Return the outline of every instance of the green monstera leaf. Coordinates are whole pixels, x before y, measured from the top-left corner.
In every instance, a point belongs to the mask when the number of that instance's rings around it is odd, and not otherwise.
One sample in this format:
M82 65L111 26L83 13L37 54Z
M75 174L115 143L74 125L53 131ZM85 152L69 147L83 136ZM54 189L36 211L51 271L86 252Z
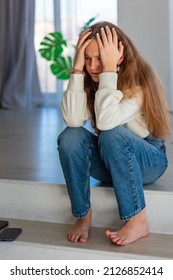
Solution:
M61 54L63 52L64 46L67 47L67 43L64 39L61 33L59 32L53 32L44 37L42 42L39 44L42 46L44 46L44 48L40 48L39 51L42 57L49 61L54 60L56 60Z
M87 28L90 28L88 27L92 24L90 23L94 23L93 22L96 18L98 16L96 16L92 18L87 21L83 27L82 26L81 32L85 31Z
M56 75L57 79L65 80L69 79L70 75L70 72L72 68L72 59L69 55L68 57L59 56L50 67L53 74Z

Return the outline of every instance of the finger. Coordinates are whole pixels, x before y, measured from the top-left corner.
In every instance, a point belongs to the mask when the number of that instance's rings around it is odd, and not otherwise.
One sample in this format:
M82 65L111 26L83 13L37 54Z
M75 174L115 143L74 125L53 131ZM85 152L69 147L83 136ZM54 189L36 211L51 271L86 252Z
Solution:
M97 33L96 36L97 41L99 49L101 49L103 46L102 40L101 39L99 33Z
M92 40L94 38L89 38L91 39L86 40L81 47L81 49L85 50L85 49L89 44Z
M85 36L89 35L92 31L91 28L89 28L85 30L79 34L79 38L78 41Z
M111 31L109 27L107 25L105 28L108 41L108 42L112 42L113 40L113 36Z
M92 30L91 28L88 28L86 29L79 34L82 35Z
M115 29L116 28L112 28L113 41L115 45L116 43L118 46L118 38L117 33Z
M79 37L77 44L77 48L78 46L80 48L83 43L86 39L92 32L92 30L90 29L88 29L82 33L81 34Z
M101 35L103 42L103 44L107 44L108 42L107 36L103 27L101 29Z
M78 40L77 47L79 46L80 47L87 38L92 32L91 30L87 30L87 32L83 33L80 35Z

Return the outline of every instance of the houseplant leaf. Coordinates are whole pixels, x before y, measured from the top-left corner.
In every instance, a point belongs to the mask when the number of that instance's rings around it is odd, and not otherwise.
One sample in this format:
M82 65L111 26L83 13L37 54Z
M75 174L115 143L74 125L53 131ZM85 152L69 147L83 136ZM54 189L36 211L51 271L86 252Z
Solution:
M89 29L89 27L94 20L95 20L97 16L96 16L92 18L87 21L83 27L82 26L81 32L85 31L88 27Z
M65 80L69 79L70 75L70 72L72 68L72 58L70 56L66 57L62 56L59 56L50 67L53 74L56 75L57 79Z
M56 60L57 57L60 56L63 51L65 45L65 47L67 46L67 42L64 39L61 33L59 32L53 32L51 33L50 33L46 36L45 36L40 44L44 48L40 48L39 51L42 57L49 61L52 60Z

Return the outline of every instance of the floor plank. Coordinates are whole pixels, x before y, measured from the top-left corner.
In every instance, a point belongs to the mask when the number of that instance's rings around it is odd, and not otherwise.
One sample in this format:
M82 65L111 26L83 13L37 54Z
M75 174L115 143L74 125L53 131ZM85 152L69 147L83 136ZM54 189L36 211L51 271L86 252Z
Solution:
M151 259L158 258L169 259L173 259L173 235L156 234L152 233L146 238L142 238L137 242L130 244L126 246L119 246L115 245L108 240L104 233L105 229L104 228L92 227L91 229L89 241L85 244L69 242L66 237L66 233L68 232L72 225L63 224L59 224L43 222L28 221L20 220L9 220L9 226L14 227L22 227L23 231L21 235L17 238L16 242L28 244L46 246L55 248L59 246L64 247L75 249L84 250L94 250L107 253L114 254L119 254L120 258L124 256L129 259L133 256L138 259L142 259L145 257L150 257ZM2 244L0 243L0 249Z

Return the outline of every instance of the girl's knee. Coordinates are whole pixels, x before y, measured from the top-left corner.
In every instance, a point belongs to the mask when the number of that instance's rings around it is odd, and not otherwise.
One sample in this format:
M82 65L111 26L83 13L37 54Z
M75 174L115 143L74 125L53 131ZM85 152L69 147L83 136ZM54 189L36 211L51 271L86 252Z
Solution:
M58 146L63 145L67 146L68 145L72 143L75 139L79 137L80 134L79 129L81 128L76 128L66 127L60 134L58 137L57 141L58 145Z
M102 144L111 143L113 144L118 143L122 143L123 139L125 139L128 133L128 130L122 126L118 126L114 128L109 130L103 131L100 133L99 138L99 143L104 143Z
M72 152L78 148L79 144L84 137L85 137L86 131L83 127L74 128L68 127L66 127L61 133L58 137L57 141L58 147L59 152L61 150L72 153Z
M121 153L126 153L127 149L133 150L133 133L131 132L127 129L122 126L118 126L110 130L100 132L99 139L98 145L99 143L99 149L101 153L108 153L111 155L112 152L117 153L118 156L120 152Z

